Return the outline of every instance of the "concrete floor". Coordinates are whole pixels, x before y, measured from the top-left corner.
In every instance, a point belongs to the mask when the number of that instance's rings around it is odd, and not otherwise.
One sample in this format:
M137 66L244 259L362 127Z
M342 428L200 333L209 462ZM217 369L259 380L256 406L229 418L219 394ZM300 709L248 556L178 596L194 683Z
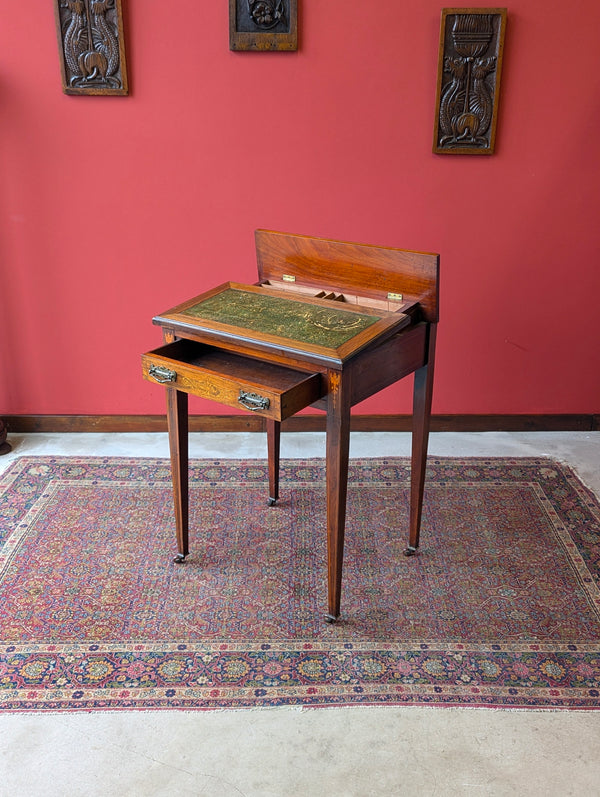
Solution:
M600 795L600 712L509 711L505 710L359 707L311 710L279 709L203 712L155 712L0 716L0 795L54 797L88 795L139 797L201 795L208 797L361 797L385 795ZM600 433L432 434L430 454L453 456L550 456L573 465L584 482L600 496ZM67 455L168 456L166 435L59 435L10 435L13 452L0 458L0 471L17 455ZM191 457L265 457L265 438L256 434L191 435ZM405 455L410 451L409 434L352 434L351 457ZM282 457L324 456L323 434L290 434L282 436Z

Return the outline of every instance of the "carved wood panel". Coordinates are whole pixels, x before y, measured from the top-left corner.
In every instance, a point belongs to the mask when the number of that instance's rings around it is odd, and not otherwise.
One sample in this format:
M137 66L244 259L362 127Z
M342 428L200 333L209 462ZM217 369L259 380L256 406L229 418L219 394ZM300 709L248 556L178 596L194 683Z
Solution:
M64 92L68 94L111 95L128 95L128 87L123 29L121 0L54 0L62 79Z
M287 51L297 51L297 0L229 0L230 50Z
M446 9L442 10L433 152L441 154L490 154L494 153L500 83L507 10L502 8L469 8L465 9Z

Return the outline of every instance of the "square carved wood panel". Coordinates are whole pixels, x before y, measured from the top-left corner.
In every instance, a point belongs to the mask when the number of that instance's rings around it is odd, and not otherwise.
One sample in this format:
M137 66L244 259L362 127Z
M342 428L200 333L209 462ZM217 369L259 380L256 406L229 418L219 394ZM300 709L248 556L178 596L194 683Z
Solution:
M230 50L281 51L297 51L297 0L229 0Z

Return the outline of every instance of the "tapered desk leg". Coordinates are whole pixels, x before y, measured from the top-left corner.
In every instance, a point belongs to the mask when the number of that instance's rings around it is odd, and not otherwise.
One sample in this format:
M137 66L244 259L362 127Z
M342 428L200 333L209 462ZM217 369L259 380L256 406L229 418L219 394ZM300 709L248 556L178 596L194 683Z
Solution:
M181 564L189 553L188 540L189 512L188 443L188 395L173 388L167 388L167 415L175 513L178 554L174 561Z
M429 331L428 358L427 364L416 371L414 380L411 478L410 516L409 523L409 547L404 551L405 555L410 556L416 552L419 542L426 467L433 388L435 353L436 325L432 324Z
M268 458L269 482L269 497L268 502L271 506L275 504L279 497L279 477L280 455L280 432L281 422L270 419L266 419Z
M329 622L334 622L340 615L340 606L343 560L349 451L350 416L349 385L340 372L330 372L327 418L326 464L327 510L328 591L328 613L325 619Z

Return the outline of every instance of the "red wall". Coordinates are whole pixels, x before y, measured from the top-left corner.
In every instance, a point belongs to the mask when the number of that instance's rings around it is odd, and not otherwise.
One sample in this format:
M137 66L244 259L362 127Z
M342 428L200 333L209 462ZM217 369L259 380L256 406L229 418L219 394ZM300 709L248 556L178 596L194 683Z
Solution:
M441 317L434 411L441 413L596 413L600 411L599 325L596 307L600 296L598 203L600 107L599 9L592 0L563 4L553 0L514 0L509 12L496 151L494 156L439 156L431 153L441 5L431 2L300 0L300 50L296 53L230 53L227 2L125 0L130 97L74 97L62 95L52 2L10 3L0 25L0 413L162 413L163 391L141 380L139 353L161 342L151 316L225 279L254 280L253 229L260 227L441 253ZM409 386L398 385L364 403L357 412L408 412ZM227 412L216 405L204 406L210 412Z

